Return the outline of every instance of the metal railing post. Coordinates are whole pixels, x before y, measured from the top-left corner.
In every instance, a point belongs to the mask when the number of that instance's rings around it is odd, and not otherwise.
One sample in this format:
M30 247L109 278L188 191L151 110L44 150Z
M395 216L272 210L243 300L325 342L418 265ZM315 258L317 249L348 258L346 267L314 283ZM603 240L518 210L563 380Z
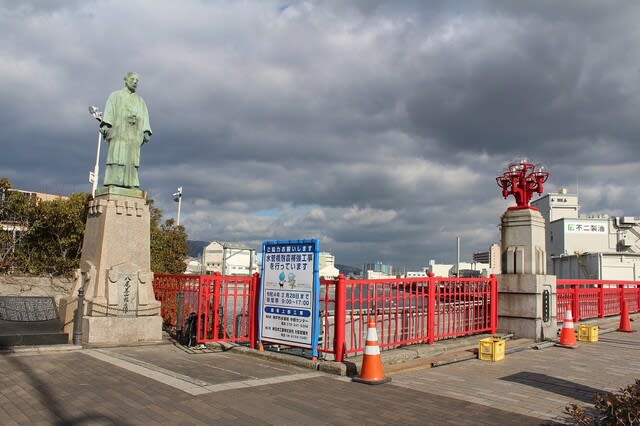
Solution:
M576 322L580 320L580 309L578 286L578 282L574 283L573 291L572 310L572 318L574 322Z
M260 286L260 274L257 272L253 274L251 283L250 292L249 334L250 346L253 350L258 347L259 327L260 310L259 308Z
M602 319L605 315L605 311L604 296L605 298L604 287L601 283L596 285L598 285L598 317Z
M178 340L181 340L183 332L183 324L184 320L183 316L184 312L184 297L183 288L179 288L179 291L177 297L177 302L176 323L177 321L176 328L176 332Z
M199 278L198 299L198 305L196 321L196 334L195 332L197 342L203 339L204 335L203 334L201 338L201 327L199 326L200 320L207 310L206 302L208 304L208 289L209 283L207 279L202 274ZM189 333L193 334L193 330Z
M336 285L335 296L335 310L334 333L334 351L336 362L343 362L345 353L346 345L345 339L346 331L346 278L343 274L339 274Z
M624 285L620 284L618 285L619 295L619 300L618 313L616 314L621 315L622 313L622 309L623 303L625 299L624 290Z
M80 288L78 291L77 306L75 313L74 319L73 336L73 345L81 345L82 343L83 329L82 324L83 320L84 302L84 289Z
M427 331L428 335L427 342L429 344L435 344L435 326L436 286L436 281L433 272L428 272L428 300L427 323Z
M213 298L212 305L210 309L210 314L213 320L209 321L209 316L207 316L206 324L211 323L212 339L224 338L224 335L220 335L224 328L224 308L221 304L221 297L223 278L222 274L218 272L214 273L213 288Z
M491 289L491 305L490 309L491 323L491 333L494 334L497 332L498 326L498 305L499 301L498 290L498 283L497 276L494 274L489 275L491 279L490 283Z

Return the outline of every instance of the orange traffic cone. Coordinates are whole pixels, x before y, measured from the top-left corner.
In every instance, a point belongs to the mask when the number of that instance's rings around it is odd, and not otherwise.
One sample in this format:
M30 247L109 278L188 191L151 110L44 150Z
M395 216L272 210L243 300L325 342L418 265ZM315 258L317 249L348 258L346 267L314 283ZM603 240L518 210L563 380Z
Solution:
M569 309L567 309L563 323L562 331L561 332L559 345L567 347L573 347L577 346L575 330L572 315L572 311Z
M627 304L626 300L622 300L622 307L619 327L616 331L625 332L632 332L636 331L631 328L631 327Z
M370 317L368 323L368 329L365 350L362 365L360 373L360 377L355 377L351 380L361 383L370 384L383 384L391 381L391 378L385 378L383 367L378 341L376 325L376 321L374 317Z

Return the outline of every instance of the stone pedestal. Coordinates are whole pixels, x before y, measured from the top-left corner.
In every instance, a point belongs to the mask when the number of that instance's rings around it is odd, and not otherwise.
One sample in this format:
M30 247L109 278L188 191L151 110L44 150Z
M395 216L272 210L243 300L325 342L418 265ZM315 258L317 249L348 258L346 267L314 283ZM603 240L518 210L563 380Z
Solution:
M556 300L556 277L552 275L514 274L503 274L498 277L499 285L499 302L498 306L499 326L500 330L512 332L518 337L530 338L540 341L557 337Z
M162 322L160 314L160 304L155 298L152 285L153 273L150 269L150 215L145 193L138 190L113 187L105 187L100 189L90 203L82 250L80 268L71 297L61 302L61 311L66 331L72 334L73 324L73 312L77 305L78 290L83 287L85 291L83 333L82 344L99 345L125 344L160 341L162 337Z
M546 275L546 255L545 222L538 210L531 208L511 208L502 215L501 231L502 274L498 277L499 285L499 329L515 333L519 337L530 338L538 341L556 337L557 330L556 313L556 276Z
M546 252L545 221L539 211L532 208L514 209L506 210L501 219L501 262L503 274L546 274Z

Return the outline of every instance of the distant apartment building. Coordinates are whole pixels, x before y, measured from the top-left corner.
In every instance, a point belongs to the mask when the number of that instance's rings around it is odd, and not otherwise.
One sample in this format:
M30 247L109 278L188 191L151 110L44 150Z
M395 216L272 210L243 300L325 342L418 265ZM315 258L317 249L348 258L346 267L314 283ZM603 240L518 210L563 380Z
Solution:
M489 267L489 273L496 274L501 273L501 258L500 245L495 243L490 246L489 251L477 252L473 254L473 261L482 264L487 264Z
M233 276L244 276L251 275L255 272L258 272L258 267L256 261L256 250L242 244L236 243L213 241L203 249L202 260L202 275L211 275L219 271L222 275Z
M51 201L61 199L68 199L68 196L38 192L18 189L14 188L10 188L6 190L0 189L0 202L4 202L13 194L21 194L27 198L27 200L36 201Z
M549 274L554 274L560 278L576 278L624 280L640 280L640 217L627 216L615 217L606 214L589 216L580 214L579 196L564 189L557 193L548 193L532 202L532 206L538 208L545 220L546 234L547 269Z
M394 270L392 265L385 264L380 261L376 261L375 263L365 263L363 266L363 277L367 277L369 271L376 273L372 275L383 277L388 277L393 276Z

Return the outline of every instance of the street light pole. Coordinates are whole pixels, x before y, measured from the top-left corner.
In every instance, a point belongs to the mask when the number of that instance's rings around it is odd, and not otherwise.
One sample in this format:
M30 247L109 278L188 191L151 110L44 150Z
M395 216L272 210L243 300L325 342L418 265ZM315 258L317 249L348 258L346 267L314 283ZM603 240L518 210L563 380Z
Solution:
M177 220L177 224L179 227L180 223L181 205L182 193L183 189L181 185L176 193L173 193L174 201L178 202Z

